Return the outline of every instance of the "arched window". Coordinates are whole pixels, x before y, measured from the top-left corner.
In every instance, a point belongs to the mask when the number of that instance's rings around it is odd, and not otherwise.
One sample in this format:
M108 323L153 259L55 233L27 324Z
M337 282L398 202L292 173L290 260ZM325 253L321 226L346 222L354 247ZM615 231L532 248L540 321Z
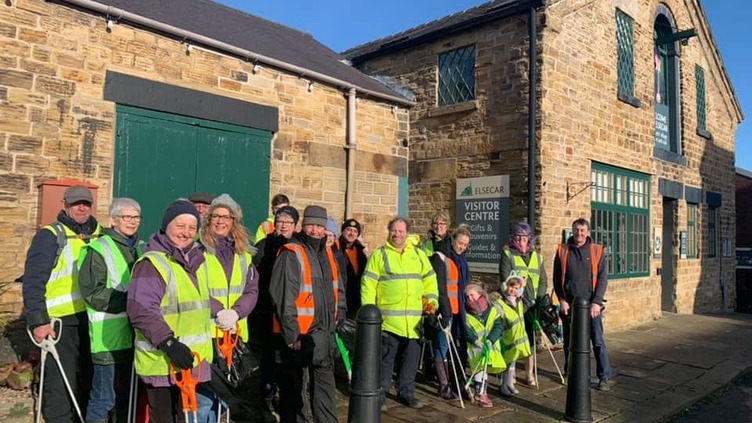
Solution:
M655 96L654 100L655 106L656 136L656 155L672 160L679 159L682 153L681 146L681 97L679 49L677 40L666 41L667 36L674 34L678 30L670 10L665 5L660 4L657 9L654 25L654 53Z

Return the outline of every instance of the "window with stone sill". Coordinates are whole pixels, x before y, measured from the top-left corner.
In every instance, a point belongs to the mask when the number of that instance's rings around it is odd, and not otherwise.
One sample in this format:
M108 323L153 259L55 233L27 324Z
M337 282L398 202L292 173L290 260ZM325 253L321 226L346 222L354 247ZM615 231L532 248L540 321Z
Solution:
M438 107L446 106L460 103L470 101L475 99L475 74L476 50L474 45L470 45L442 53L438 56Z
M649 207L650 201L650 179L649 175L599 163L593 163L591 173L591 235L594 241L603 245L608 256L609 278L624 278L649 275L650 243Z

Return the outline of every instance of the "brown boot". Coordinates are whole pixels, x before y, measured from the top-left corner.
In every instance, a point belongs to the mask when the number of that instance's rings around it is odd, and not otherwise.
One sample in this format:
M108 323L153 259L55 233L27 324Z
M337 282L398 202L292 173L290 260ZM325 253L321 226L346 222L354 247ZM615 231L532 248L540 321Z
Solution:
M535 365L534 361L534 356L530 355L527 359L526 372L526 385L533 387L538 387L537 383L534 370Z

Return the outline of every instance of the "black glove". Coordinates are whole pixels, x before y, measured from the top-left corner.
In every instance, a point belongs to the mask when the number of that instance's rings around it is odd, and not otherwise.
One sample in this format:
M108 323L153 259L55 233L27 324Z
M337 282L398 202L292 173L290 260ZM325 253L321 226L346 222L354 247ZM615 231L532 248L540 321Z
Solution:
M159 346L159 349L166 353L176 368L181 369L192 369L194 358L189 347L179 341L174 337L170 337Z
M449 325L451 322L451 317L446 318L443 316L441 316L440 319L441 329L446 329Z

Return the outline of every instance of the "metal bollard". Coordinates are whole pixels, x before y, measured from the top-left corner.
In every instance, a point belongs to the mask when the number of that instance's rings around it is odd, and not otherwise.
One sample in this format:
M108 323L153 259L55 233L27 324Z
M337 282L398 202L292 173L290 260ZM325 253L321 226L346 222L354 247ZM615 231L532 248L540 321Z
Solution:
M590 380L590 330L591 326L590 305L586 298L576 297L571 310L572 313L570 331L569 353L568 366L569 364L565 419L570 422L581 423L592 422Z
M375 305L370 304L361 306L356 316L357 329L356 333L355 358L352 368L352 379L350 387L350 393L348 413L348 423L381 423L380 403L381 387L380 371L381 363L381 339L382 319L380 311Z

